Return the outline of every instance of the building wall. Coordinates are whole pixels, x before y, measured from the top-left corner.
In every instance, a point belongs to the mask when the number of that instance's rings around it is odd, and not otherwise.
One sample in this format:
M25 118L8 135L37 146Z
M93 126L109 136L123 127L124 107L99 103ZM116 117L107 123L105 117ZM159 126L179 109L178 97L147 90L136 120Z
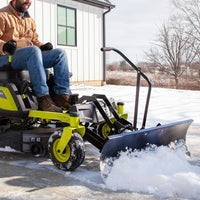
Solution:
M103 84L103 62L102 53L100 50L103 44L102 39L102 32L103 34L102 25L103 9L91 6L74 1L70 0L34 0L29 10L30 15L35 19L36 23L40 41L44 43L48 42L52 42L53 46L65 49L68 57L69 69L73 74L71 79L71 83L83 83L95 85L99 85ZM77 19L77 47L61 46L57 45L57 4L67 6L76 9ZM0 7L6 6L9 2L9 0L0 0Z

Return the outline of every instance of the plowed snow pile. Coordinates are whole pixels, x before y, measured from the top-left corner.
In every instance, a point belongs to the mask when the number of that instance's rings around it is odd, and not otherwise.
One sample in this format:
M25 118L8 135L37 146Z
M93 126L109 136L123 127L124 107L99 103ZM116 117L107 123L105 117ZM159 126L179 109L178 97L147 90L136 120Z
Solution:
M163 198L176 196L186 198L195 199L199 199L200 195L200 167L191 165L187 160L183 147L179 146L175 148L171 149L163 146L160 147L151 149L152 148L141 151L137 151L130 153L121 153L120 158L114 161L111 171L107 178L105 180L106 187L115 191L121 190L144 193L152 194L155 196Z

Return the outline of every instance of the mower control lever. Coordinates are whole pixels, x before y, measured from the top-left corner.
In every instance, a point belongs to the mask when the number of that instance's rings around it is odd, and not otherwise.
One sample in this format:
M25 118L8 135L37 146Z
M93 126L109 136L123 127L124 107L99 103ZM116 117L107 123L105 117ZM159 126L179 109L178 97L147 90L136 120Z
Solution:
M15 40L10 40L4 44L3 47L3 51L9 53L11 55L13 55L14 54L17 47L17 44Z
M12 59L12 56L15 52L17 48L17 44L15 40L10 40L4 44L3 47L3 51L8 53L9 54L9 58L8 63L11 63Z

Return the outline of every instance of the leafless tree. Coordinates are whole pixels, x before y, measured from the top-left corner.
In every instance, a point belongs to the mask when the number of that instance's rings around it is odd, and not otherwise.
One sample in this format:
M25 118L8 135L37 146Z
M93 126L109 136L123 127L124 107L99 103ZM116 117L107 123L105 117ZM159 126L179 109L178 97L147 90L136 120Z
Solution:
M177 15L176 13L176 17L179 18L183 19L183 24L185 28L185 33L189 35L192 39L192 41L195 41L195 44L191 43L191 45L194 45L194 49L196 52L200 60L200 0L172 0L173 4L177 9L179 11Z
M168 74L169 75L173 76L176 84L176 87L178 90L179 78L184 72L188 67L190 67L196 55L194 49L194 45L191 45L191 40L190 35L186 34L185 33L184 28L181 27L181 23L175 23L171 21L170 21L169 25L163 24L162 28L160 30L158 39L155 44L153 48L151 48L150 52L146 53L147 56L150 62L153 62L158 69Z

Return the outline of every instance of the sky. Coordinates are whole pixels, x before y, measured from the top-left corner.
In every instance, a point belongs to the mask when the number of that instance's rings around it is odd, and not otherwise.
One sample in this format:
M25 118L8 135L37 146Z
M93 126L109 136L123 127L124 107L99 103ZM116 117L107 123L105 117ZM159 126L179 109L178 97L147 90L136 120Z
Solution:
M109 12L106 16L106 46L114 47L120 50L126 54L132 61L137 62L145 60L144 52L147 51L155 40L159 32L159 28L163 22L167 20L174 10L170 0L110 0L110 2L116 6L116 7ZM107 62L111 62L115 60L122 60L118 57L116 57L112 52L107 55Z

